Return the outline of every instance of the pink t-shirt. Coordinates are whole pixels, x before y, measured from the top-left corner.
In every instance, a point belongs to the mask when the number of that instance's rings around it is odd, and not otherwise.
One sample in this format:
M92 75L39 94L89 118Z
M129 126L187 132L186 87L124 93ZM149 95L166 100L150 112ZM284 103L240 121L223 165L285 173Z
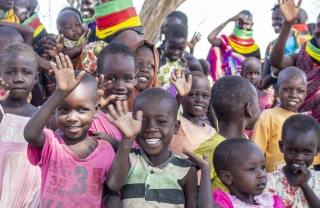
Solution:
M99 208L101 203L103 184L105 182L107 174L114 159L115 155L114 150L108 142L101 140L97 140L98 144L95 150L85 159L81 159L71 150L67 146L59 134L49 129L44 129L43 131L46 137L46 141L41 150L28 145L28 158L31 164L40 166L42 174L41 179L40 207L67 207L78 208L82 207Z
M214 189L213 197L214 199L214 203L219 204L221 207L226 208L285 208L281 199L281 198L273 194L268 192L264 192L260 195L256 196L254 196L254 200L257 205L246 204L246 203L240 200L234 196L227 193L218 189Z
M105 113L104 113L101 111L99 111L99 115L97 119L93 119L93 121L89 131L92 131L103 132L120 141L122 137L122 135L121 131L106 118ZM134 148L139 148L139 145L138 145L135 140L132 146ZM131 115L129 116L132 116L132 112L127 112Z

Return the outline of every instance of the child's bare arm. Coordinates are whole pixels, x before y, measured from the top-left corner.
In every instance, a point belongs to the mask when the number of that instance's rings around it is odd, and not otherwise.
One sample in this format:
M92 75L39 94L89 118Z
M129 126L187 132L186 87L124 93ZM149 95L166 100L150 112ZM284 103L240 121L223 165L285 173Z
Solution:
M192 152L188 150L184 149L183 148L183 153L189 157L201 170L201 178L199 190L198 199L198 208L208 208L217 207L214 204L212 195L212 191L210 175L210 162L206 153L203 153L203 159L200 158Z
M295 65L296 59L295 60L293 56L284 55L286 41L289 35L292 26L299 15L299 11L302 0L298 0L298 4L296 7L294 0L290 0L281 2L281 0L278 0L280 9L282 13L285 20L285 21L281 29L281 31L275 44L273 47L270 57L271 65L281 70L287 67Z
M300 165L301 166L297 168L296 173L300 175L298 179L298 183L303 192L304 195L309 205L309 207L313 208L317 208L320 207L320 200L308 184L309 179L310 181L311 176L311 172L306 166Z
M80 72L78 76L75 79L74 72L70 59L62 54L58 54L60 55L56 57L57 66L51 62L51 66L55 74L56 79L58 88L53 94L37 112L32 117L28 122L25 127L24 132L24 136L29 144L36 148L40 148L44 145L45 141L45 136L42 131L45 126L50 118L54 111L58 106L76 87L80 82L85 72L85 71Z
M80 55L82 51L85 47L87 43L87 39L86 39L88 32L88 30L85 30L85 31L82 35L78 40L79 44L81 45L74 46L73 48L68 49L64 48L62 51L63 54L68 55L71 59L75 59L76 58ZM62 39L62 43L64 43L64 36L62 35L60 35L61 38L59 39ZM81 43L82 41L82 44L80 44Z
M86 44L87 43L84 43L78 46L74 46L73 48L64 48L62 51L63 54L67 55L72 59L74 59L78 57L81 53Z
M197 206L197 171L195 167L193 166L191 167L190 167L189 171L185 177L184 179L185 181L185 186L183 187L185 196L185 207L188 208L196 208Z
M119 128L123 135L122 140L121 138L120 144L116 153L115 158L112 164L107 177L106 184L111 191L115 191L119 190L122 186L126 178L128 172L131 167L129 156L130 151L133 143L136 137L141 130L142 120L142 111L138 111L136 114L136 120L128 114L128 106L126 101L122 102L118 101L116 103L116 108L112 105L108 105L109 113L111 113L106 115L110 122L114 124L115 126Z
M187 96L191 89L192 83L192 75L190 74L188 78L188 81L186 81L185 76L185 72L184 68L183 70L174 69L176 70L172 71L170 80L173 85L175 86L178 93L176 97L176 99L179 105L180 105L185 97L186 96Z
M0 21L0 26L6 26L11 27L15 29L23 36L24 42L26 44L31 46L33 42L33 40L34 28L30 26L16 23L8 22L4 21Z
M237 21L241 19L244 19L244 15L240 13L235 16L229 19L220 25L211 32L208 37L208 41L212 44L213 47L220 47L222 43L220 39L216 37L218 36L218 35L227 24L232 21L236 22Z
M120 142L115 138L103 132L101 132L93 131L91 135L91 136L96 138L97 139L101 139L106 141L110 143L110 144L114 150L116 152L119 146Z

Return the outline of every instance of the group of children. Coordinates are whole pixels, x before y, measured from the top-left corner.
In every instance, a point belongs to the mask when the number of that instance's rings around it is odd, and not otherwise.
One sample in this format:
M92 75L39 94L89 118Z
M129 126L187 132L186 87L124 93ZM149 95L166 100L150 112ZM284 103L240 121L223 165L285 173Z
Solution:
M316 88L309 83L316 74L301 68L301 58L295 54L278 57L284 37L299 13L300 1L297 6L290 0L278 3L285 22L271 53L271 63L278 67L270 74L277 78L276 95L280 101L277 106L272 106L272 97L260 88L262 81L263 68L260 62L260 51L252 38L252 16L249 11L245 11L222 24L207 37L213 47L209 54L209 62L215 60L214 66L203 60L198 60L185 50L187 45L193 50L195 40L187 43L187 18L183 13L174 11L166 18L161 31L165 36L163 43L158 49L153 43L141 39L142 27L131 0L101 1L82 0L81 12L71 8L62 9L57 20L59 36L47 35L35 12L36 2L32 0L16 0L14 4L9 1L0 1L0 84L2 88L0 99L0 207L211 207L320 207L320 174L317 170L320 164L317 157L320 146L320 125L316 119L306 114L304 110L316 112L318 106L313 106ZM229 21L236 21L234 33L228 36L216 37ZM309 50L318 50L320 26L316 24L313 41L307 42ZM218 50L228 53L237 62L217 64ZM252 52L245 51L239 45L244 36ZM30 26L2 21L33 22ZM207 77L216 72L213 86ZM226 75L242 75L219 77L222 69ZM310 55L313 62L319 60ZM43 32L39 39L37 31ZM310 101L304 106L305 100Z

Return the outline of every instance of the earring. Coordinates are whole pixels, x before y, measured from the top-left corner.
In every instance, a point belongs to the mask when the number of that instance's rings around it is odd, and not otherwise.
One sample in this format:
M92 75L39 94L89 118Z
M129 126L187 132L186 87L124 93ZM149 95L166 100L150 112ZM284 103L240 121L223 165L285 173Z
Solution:
M27 18L30 18L30 14L28 12L26 15Z

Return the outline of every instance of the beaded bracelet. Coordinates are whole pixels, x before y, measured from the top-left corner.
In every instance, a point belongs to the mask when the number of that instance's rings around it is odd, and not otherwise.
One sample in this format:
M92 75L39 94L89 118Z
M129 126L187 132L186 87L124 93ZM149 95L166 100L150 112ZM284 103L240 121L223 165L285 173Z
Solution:
M226 25L227 24L223 23L220 25L222 28L226 27Z

